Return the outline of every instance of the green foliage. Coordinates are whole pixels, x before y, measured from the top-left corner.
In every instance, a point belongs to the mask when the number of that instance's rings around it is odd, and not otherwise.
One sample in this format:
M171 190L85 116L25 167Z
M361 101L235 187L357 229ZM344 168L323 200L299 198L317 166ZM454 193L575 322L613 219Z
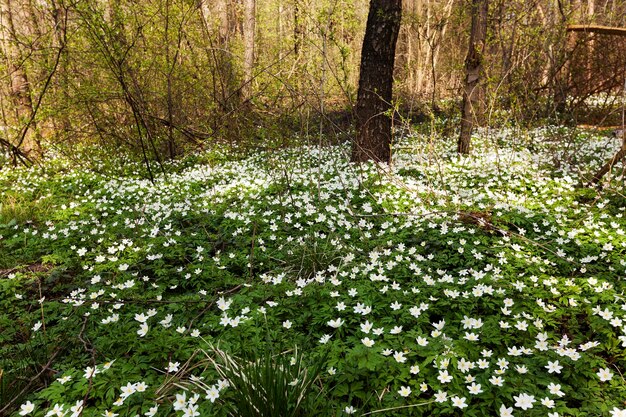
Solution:
M118 415L277 415L269 406L291 414L425 416L498 414L502 407L530 415L607 415L625 401L623 311L625 231L623 185L615 174L602 191L577 188L583 178L614 151L603 137L571 133L580 154L571 160L569 144L556 145L545 129L518 135L514 130L490 131L475 142L485 153L462 159L433 135L412 134L399 144L393 172L382 172L373 165L353 166L345 159L343 146L289 148L252 154L211 151L165 164L167 175L157 175L152 185L141 162L127 160L123 169L94 161L89 168L77 168L60 158L41 167L0 172L4 196L17 196L27 208L35 199L42 208L0 226L0 392L8 414L35 407L30 416L43 417L57 407L71 415L82 407L85 416ZM203 358L197 351L207 344L212 347Z
M274 355L271 349L266 348L265 352L261 357L248 360L236 358L215 346L210 345L209 350L204 352L221 377L225 379L233 389L228 405L232 410L232 415L243 417L266 416L287 416L292 417L308 415L313 411L317 413L328 407L320 393L314 391L315 384L322 369L324 362L323 357L319 359L313 364L305 364L302 355L295 348L293 352L285 352Z

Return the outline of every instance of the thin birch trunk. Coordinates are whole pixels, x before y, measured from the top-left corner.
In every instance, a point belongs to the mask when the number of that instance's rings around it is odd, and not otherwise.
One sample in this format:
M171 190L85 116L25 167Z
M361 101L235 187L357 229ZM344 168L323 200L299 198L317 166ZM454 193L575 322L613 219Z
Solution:
M458 153L463 154L469 154L470 150L471 135L474 126L478 123L480 104L480 92L483 75L483 56L485 45L487 30L488 0L472 0L472 15L471 30L468 53L466 58L465 65L466 76L463 94L463 100L461 120L461 131L458 142Z
M252 97L252 91L253 71L255 59L255 47L256 1L254 0L244 0L243 38L244 40L244 59L243 66L244 80L242 88L242 97L244 102L248 102Z

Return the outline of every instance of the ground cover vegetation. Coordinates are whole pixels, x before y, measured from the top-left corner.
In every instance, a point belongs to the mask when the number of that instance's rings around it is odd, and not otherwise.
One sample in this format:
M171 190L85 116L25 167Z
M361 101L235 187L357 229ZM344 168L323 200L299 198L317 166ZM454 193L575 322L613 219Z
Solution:
M350 148L309 146L235 157L214 150L169 163L152 185L143 164L128 162L124 168L77 168L61 157L36 167L2 171L0 314L1 403L19 415L45 416L226 415L543 415L558 416L625 415L626 385L624 379L625 307L623 280L626 273L623 171L616 169L603 182L603 189L579 187L620 146L621 140L602 134L543 127L534 131L484 130L475 139L478 152L468 157L456 155L453 143L417 133L406 133L397 145L392 167L349 163ZM553 138L571 137L566 146Z

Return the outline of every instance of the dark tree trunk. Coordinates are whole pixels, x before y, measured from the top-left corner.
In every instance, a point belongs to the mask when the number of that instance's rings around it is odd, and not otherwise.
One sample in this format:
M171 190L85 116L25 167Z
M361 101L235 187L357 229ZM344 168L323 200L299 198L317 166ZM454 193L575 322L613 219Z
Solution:
M355 112L356 120L356 139L353 143L352 152L352 161L357 162L372 160L379 162L389 163L391 158L391 118L389 114L391 107L394 61L396 44L401 22L402 0L370 0L370 6L365 35L362 47L358 95Z
M481 106L480 102L482 85L481 80L483 76L483 56L485 45L487 29L488 0L472 0L471 18L471 29L468 52L465 62L465 68L466 76L463 94L463 99L461 119L461 131L458 142L458 153L463 154L470 154L470 149L471 136L474 125L477 124Z

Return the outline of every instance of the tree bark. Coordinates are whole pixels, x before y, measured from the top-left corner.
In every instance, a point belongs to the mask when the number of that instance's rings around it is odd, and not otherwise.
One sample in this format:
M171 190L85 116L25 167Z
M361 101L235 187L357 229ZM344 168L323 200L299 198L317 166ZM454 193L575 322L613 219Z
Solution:
M482 87L481 79L483 76L483 55L485 47L487 28L488 0L472 0L471 17L471 29L468 52L465 62L465 71L466 75L465 84L463 92L463 99L461 119L461 130L458 142L457 152L461 154L469 154L470 150L471 136L473 128L477 123L480 112L480 90Z
M437 67L440 50L445 38L452 11L453 10L454 0L448 0L443 9L443 15L437 25L437 35L432 48L430 65L431 69L432 84L431 101L431 106L434 107L436 102L437 84L438 79L437 74Z
M366 31L362 46L358 95L355 112L356 120L356 137L352 147L352 162L359 162L373 160L378 162L391 163L391 118L389 114L391 107L395 50L401 21L402 9L402 0L371 0L366 27Z
M229 14L227 0L219 0L215 2L215 12L219 20L219 38L221 46L228 46L230 42L231 28L231 20ZM210 1L206 0L204 1L205 7L209 7L205 5Z
M567 99L572 89L571 75L572 53L576 46L576 38L567 30L565 41L564 55L562 63L557 75L555 86L555 110L557 114L564 114L568 110ZM582 21L582 5L581 0L571 0L569 12L564 11L561 2L558 2L561 15L561 23L564 27L568 26L569 21L577 23Z
M256 0L244 0L244 15L243 26L244 48L244 61L243 65L244 79L244 83L242 89L242 94L244 102L249 101L252 97L252 87L253 71L255 56L255 28L256 20L255 18Z
M109 26L114 36L115 40L119 42L120 46L125 46L128 44L126 37L124 17L122 7L121 0L109 0L106 2L105 17L105 21Z
M70 95L69 88L70 84L69 63L69 55L66 47L67 39L67 29L68 11L63 1L51 0L51 14L54 27L54 47L63 52L59 64L59 76L58 87L63 101L62 106L65 107L69 106L70 100ZM58 129L64 133L69 134L71 130L71 121L67 111L62 111L59 116L61 127Z
M294 41L294 52L297 58L301 52L302 40L304 34L304 30L299 2L301 0L294 0L293 10L294 24L293 43Z
M24 67L24 56L19 46L20 44L16 30L18 24L22 29L31 22L26 21L22 22L19 15L15 13L14 7L20 5L14 5L12 0L1 0L0 5L0 18L2 34L2 45L6 59L10 85L9 86L10 96L16 111L16 117L19 133L15 146L27 154L34 150L40 152L41 148L36 137L34 122L31 118L33 111L33 105L29 80Z
M217 48L210 48L210 55L214 61L217 72L213 76L214 98L219 104L222 111L225 113L231 112L238 105L240 97L239 89L240 87L232 60L231 45L231 37L234 31L235 24L229 11L229 4L228 0L199 0L199 8L206 31L207 40L211 41L211 37L214 30L217 29L218 37L218 43Z

